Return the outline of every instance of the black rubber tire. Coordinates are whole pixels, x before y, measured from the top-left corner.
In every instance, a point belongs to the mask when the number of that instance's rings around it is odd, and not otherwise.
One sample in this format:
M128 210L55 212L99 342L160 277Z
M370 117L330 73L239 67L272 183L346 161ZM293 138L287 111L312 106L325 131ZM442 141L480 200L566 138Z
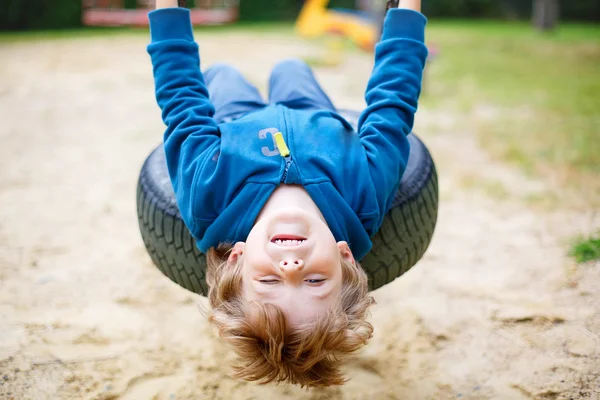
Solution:
M377 234L372 238L373 248L360 262L369 277L369 289L375 290L394 280L402 275L416 264L426 251L432 238L437 221L438 205L438 189L437 174L434 162L427 148L417 136L410 134L411 150L408 165L390 210ZM206 260L204 255L196 246L195 241L181 218L167 170L163 146L159 145L147 158L141 170L137 188L137 207L140 232L148 252L155 265L170 279L181 286L195 293L206 296L208 290L205 280ZM344 111L343 116L356 126L358 113L351 111Z

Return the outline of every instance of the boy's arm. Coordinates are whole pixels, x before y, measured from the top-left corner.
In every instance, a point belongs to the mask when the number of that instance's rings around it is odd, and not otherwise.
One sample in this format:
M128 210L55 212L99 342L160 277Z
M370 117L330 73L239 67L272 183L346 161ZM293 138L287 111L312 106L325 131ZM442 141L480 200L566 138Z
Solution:
M419 12L421 12L421 0L400 0L398 7L400 9L408 9L413 10Z
M197 210L193 196L201 182L195 182L195 178L208 160L218 151L220 140L218 127L213 118L214 110L201 72L198 46L194 39L189 10L177 7L177 0L156 0L156 10L149 13L151 41L147 48L153 67L156 100L162 112L162 118L166 126L164 137L164 146L168 170L182 216L195 238L203 234L201 227L196 227L195 219L202 210Z
M177 8L178 6L178 0L156 0L156 4L155 8L157 9L168 8Z
M378 222L381 223L391 203L407 164L410 148L407 136L412 130L421 89L422 76L428 52L424 42L426 19L420 12L420 0L401 0L398 8L389 10L386 16L381 41L376 45L374 68L368 84L365 96L367 107L360 116L358 130L368 160L371 178L375 189L380 212Z

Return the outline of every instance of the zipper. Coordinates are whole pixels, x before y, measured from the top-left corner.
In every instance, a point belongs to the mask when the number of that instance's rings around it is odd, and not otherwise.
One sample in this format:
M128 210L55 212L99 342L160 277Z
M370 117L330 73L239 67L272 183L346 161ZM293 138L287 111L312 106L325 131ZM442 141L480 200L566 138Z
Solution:
M289 169L293 161L291 157L289 149L285 141L281 132L278 132L274 134L275 143L279 151L280 155L284 158L285 162L285 167L281 182L285 182L288 174Z
M292 163L291 157L289 156L285 157L284 157L286 164L283 175L281 181L284 182L285 182L286 179L288 174L289 169Z

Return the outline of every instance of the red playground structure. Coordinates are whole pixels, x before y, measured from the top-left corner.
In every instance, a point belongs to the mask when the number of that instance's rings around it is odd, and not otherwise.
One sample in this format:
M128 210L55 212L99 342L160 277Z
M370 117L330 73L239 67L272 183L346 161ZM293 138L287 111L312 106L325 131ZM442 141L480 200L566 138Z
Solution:
M125 0L83 0L83 24L87 26L144 26L148 25L147 13L154 8L155 0L136 0L136 8L125 8ZM221 25L231 23L238 19L239 11L239 0L196 0L194 6L190 8L192 25Z

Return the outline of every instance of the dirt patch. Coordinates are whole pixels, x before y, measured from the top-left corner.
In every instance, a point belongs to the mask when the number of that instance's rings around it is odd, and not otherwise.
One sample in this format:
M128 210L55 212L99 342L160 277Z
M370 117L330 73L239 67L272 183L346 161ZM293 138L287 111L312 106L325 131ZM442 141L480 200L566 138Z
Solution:
M206 323L200 311L207 301L174 285L153 266L140 240L135 211L135 184L143 160L160 141L163 129L155 99L145 35L133 35L9 44L0 47L0 141L0 395L9 399L251 399L255 398L302 399L592 399L600 397L600 324L599 309L600 264L576 266L565 255L565 241L576 234L590 232L600 225L592 215L560 211L545 214L527 207L521 200L526 195L544 193L544 185L491 160L476 144L474 128L466 118L420 109L416 129L432 151L440 173L441 203L439 223L431 247L422 261L406 275L374 293L378 304L371 315L376 331L372 343L347 363L349 383L342 387L319 391L286 386L260 386L230 379L228 362L233 358ZM204 66L217 61L234 63L262 88L274 63L285 57L310 55L315 49L290 37L272 38L220 34L200 38ZM339 107L363 107L363 93L371 68L370 56L353 54L339 68L318 70L318 77ZM502 187L501 196L473 182L489 180Z

